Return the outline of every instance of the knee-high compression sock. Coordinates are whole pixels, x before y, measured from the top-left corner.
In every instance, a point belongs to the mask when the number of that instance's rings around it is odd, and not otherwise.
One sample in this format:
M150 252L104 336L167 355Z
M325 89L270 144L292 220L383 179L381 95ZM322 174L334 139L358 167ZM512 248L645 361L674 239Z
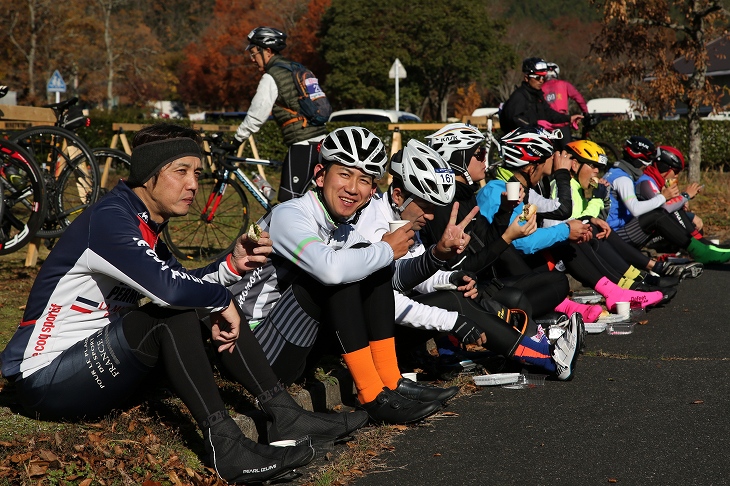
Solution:
M565 300L555 307L555 311L564 313L569 316L578 311L582 315L584 322L593 323L597 320L603 310L602 306L598 305L583 304L572 301L566 298Z
M370 341L370 349L372 354L372 358L378 373L384 385L393 390L397 389L398 381L402 378L399 369L395 349L395 339L392 337L390 338L374 341Z
M629 289L634 283L639 277L640 279L641 274L640 270L634 267L635 266L630 266L626 271L618 282L618 286L625 289Z
M726 249L720 248L714 245L707 245L698 240L692 238L687 248L688 253L690 254L695 261L705 264L718 264L730 261L730 249Z
M513 357L524 363L538 366L550 372L556 371L555 363L551 357L549 341L545 335L538 336L528 337L524 336L520 341L514 353Z
M595 286L595 290L605 297L606 301L606 307L611 310L615 310L615 303L620 301L635 302L639 303L642 308L657 304L662 301L663 295L661 291L647 292L641 292L632 290L622 289L604 276Z
M349 353L343 354L342 356L349 369L358 392L358 399L363 404L373 401L385 386L379 375L374 363L370 347L366 347Z

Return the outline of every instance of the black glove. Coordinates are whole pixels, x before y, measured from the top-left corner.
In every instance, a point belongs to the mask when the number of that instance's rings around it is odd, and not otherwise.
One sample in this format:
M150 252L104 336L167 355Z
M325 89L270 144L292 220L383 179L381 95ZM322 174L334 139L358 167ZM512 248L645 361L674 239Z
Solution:
M472 280L477 281L477 275L473 272L463 270L459 270L452 273L449 277L449 282L457 287L468 284L464 281L464 277L467 276L471 278Z
M484 331L477 322L466 316L459 313L456 323L451 331L459 340L462 344L471 344L476 342Z
M598 187L597 187L593 190L593 194L592 192L593 197L598 198L605 201L609 195L609 189L606 185L598 183Z

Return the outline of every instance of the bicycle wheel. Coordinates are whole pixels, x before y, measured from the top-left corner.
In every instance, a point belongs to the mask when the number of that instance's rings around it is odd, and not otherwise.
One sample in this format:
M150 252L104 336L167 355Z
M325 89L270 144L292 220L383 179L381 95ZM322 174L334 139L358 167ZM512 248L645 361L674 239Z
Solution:
M78 214L97 200L100 192L100 181L99 168L91 149L71 131L57 127L33 127L22 132L14 137L13 141L30 152L43 170L48 200L48 208L45 222L36 235L43 238L58 238L68 225ZM66 187L61 187L61 179L66 181Z
M46 199L42 172L29 153L13 143L0 139L0 187L3 191L1 196L3 208L0 220L0 255L14 252L26 245L35 236L45 217Z
M181 260L195 260L212 261L230 252L236 240L247 228L249 220L249 210L248 201L243 189L235 180L224 181L218 176L208 173L201 176L195 197L187 216L172 218L163 231L163 238L172 252Z
M101 176L101 190L103 194L109 191L117 184L120 179L128 179L131 165L131 158L126 152L115 149L102 147L92 149L93 155L98 163Z

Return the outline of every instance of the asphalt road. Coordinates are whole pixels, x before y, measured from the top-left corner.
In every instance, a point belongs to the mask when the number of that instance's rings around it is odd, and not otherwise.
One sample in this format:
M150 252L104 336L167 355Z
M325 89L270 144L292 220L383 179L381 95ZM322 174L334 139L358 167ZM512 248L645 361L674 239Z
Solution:
M353 483L357 486L416 485L622 485L729 485L730 477L730 343L730 265L705 270L701 277L681 283L677 297L664 307L651 310L645 315L649 322L628 336L588 335L586 354L580 357L574 379L567 383L548 381L544 386L520 390L486 387L474 395L457 398L445 410L459 414L431 420L400 435L393 444L396 449L381 456L384 465Z

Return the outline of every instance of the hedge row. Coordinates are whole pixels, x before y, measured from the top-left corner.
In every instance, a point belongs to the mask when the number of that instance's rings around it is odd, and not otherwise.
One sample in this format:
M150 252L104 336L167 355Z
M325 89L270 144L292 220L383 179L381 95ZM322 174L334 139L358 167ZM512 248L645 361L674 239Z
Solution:
M668 121L638 120L636 121L605 121L597 126L591 134L591 139L609 142L620 148L626 138L632 135L642 135L659 144L677 146L684 154L688 153L688 130L686 120ZM702 169L724 169L730 167L730 121L702 121L703 134ZM93 112L92 117L92 126L79 132L82 137L88 141L91 146L109 146L113 133L111 127L113 122L145 123L149 120L140 120L131 116L126 120L123 113ZM261 158L282 160L286 152L286 147L283 143L280 132L274 122L267 122L255 136L256 144ZM383 140L389 151L393 133L387 130L388 123L364 123L360 125L367 128ZM428 132L404 131L400 134L404 145L411 137L424 141ZM349 125L348 123L332 123L327 125L330 130ZM238 124L230 121L226 124ZM190 123L188 120L180 123Z

